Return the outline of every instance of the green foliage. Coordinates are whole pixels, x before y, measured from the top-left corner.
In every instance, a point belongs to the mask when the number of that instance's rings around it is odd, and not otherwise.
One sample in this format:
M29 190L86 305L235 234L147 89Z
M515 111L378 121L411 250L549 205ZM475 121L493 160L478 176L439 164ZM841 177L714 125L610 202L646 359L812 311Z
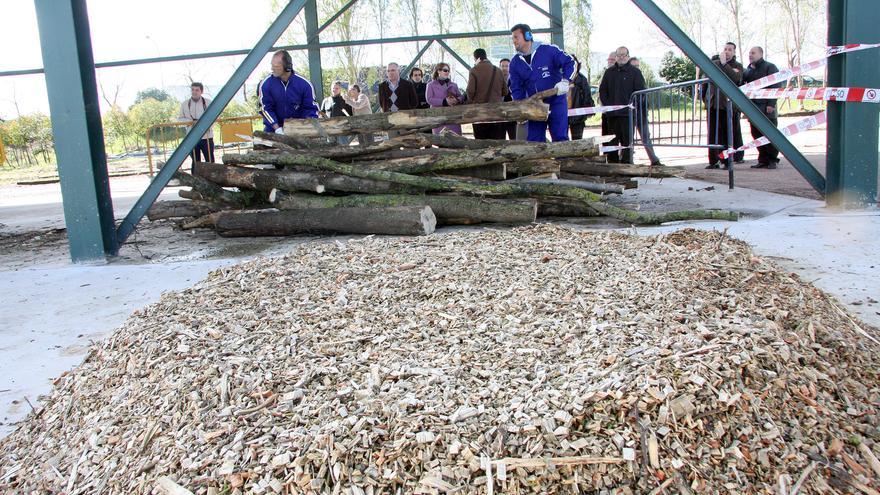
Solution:
M147 98L140 102L133 105L128 113L128 117L131 121L132 128L136 144L140 144L147 131L151 126L173 120L177 114L178 108L178 103L173 100L160 101L152 98ZM151 136L151 139L162 140L178 137L172 132L162 132Z
M671 84L688 81L696 79L696 67L692 60L682 57L675 56L673 52L669 51L663 57L659 74L664 80Z
M138 104L147 99L151 99L162 102L170 101L174 101L172 95L165 91L157 88L147 88L149 89L142 90L138 92L135 100L133 106Z
M245 103L237 101L231 101L224 109L221 113L220 118L222 119L226 118L250 116L256 115L258 109L250 102Z
M0 137L3 141L6 148L7 160L7 165L18 167L37 164L41 162L47 162L54 159L54 143L52 133L51 122L48 116L40 113L35 113L22 116L0 125Z
M652 67L645 61L640 59L640 66L639 68L643 75L646 84L646 88L656 87L662 85L660 81L658 80Z

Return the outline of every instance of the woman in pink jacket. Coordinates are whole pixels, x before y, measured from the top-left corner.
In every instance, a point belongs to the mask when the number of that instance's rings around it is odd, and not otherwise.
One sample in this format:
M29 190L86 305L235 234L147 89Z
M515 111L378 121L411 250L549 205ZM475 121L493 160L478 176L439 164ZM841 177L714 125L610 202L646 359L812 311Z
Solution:
M454 106L463 103L463 97L456 83L452 82L450 78L450 66L445 63L440 63L435 66L433 74L432 81L427 85L426 92L426 99L428 103L432 108L437 107ZM433 129L433 134L439 134L443 129L447 129L459 135L462 134L461 124L450 124Z

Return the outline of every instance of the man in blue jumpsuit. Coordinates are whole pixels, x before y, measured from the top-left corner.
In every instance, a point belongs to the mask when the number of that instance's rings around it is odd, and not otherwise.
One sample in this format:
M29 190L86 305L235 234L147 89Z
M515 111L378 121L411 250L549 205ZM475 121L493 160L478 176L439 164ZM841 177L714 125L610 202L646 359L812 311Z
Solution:
M509 71L510 90L514 100L523 100L534 94L553 88L557 88L557 94L543 100L551 106L548 121L527 121L528 141L545 142L548 123L553 142L568 140L568 114L567 95L570 82L575 75L575 63L573 58L552 44L543 44L533 39L530 27L525 24L517 24L511 30L513 43L517 53L510 62Z
M283 134L283 124L285 119L317 118L318 108L315 99L315 92L310 82L293 71L291 55L286 51L280 50L273 55L271 63L272 74L262 81L258 87L258 96L260 107L260 113L263 117L265 132L274 132L278 134Z

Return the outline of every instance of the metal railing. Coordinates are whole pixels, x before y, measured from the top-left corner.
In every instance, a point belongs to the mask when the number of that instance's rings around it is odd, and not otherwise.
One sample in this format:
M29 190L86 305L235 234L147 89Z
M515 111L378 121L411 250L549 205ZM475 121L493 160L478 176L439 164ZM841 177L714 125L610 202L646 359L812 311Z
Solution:
M732 104L708 78L645 89L632 94L629 112L629 128L632 146L643 146L653 164L658 160L653 148L660 147L701 148L708 150L710 163L725 162L727 167L730 188L734 188L733 155L729 154L722 159L720 153L734 147L734 129L735 117Z
M162 161L167 161L168 157L180 144L188 128L192 126L192 122L168 122L153 125L147 129L145 138L149 171L149 177L155 176L154 165L154 156L161 157ZM241 151L242 146L250 146L250 141L243 139L238 135L253 137L254 121L262 122L262 116L253 116L233 117L217 119L214 126L215 147L220 148L233 143L237 152ZM154 143L157 147L154 155Z

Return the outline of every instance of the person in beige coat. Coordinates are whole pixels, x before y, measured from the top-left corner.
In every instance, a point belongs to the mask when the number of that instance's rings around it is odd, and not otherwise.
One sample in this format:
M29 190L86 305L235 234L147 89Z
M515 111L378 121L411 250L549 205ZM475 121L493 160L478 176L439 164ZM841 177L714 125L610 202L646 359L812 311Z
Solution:
M203 96L204 86L199 82L193 82L191 85L191 98L181 102L180 113L177 120L181 122L194 122L200 119L205 112L211 100ZM192 151L191 156L193 164L197 161L214 162L214 149L213 130L210 126L208 130L202 137L202 138Z
M362 93L359 85L355 84L351 85L347 93L343 93L343 97L346 103L352 107L354 116L372 114L371 102L366 94ZM363 146L373 143L373 134L360 134L358 137L359 144Z

